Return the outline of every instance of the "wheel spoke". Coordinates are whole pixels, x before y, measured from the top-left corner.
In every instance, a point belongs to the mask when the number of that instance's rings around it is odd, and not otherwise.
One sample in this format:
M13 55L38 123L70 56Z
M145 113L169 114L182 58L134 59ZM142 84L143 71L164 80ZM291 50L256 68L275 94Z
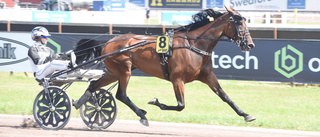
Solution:
M53 113L50 112L49 118L47 123L53 125Z
M46 112L41 115L40 116L40 112L37 113L39 117L39 119L40 117L43 122L47 119L50 114L50 111L48 111Z
M107 121L108 120L113 117L111 115L115 112L113 111L102 110L102 114L103 112L104 116L108 116L108 117ZM105 117L105 119L106 119L106 118Z
M111 116L110 118L110 114L109 116L107 113L108 119L104 116L107 116L104 114L107 114L102 112L104 111L100 112L101 114L100 115L102 123L103 123L110 120Z
M97 111L93 111L87 115L88 118L91 122L91 119L95 116L96 112Z
M99 112L97 112L94 119L93 123L96 124L98 124L100 127L99 120Z
M52 96L53 100L53 105L57 106L59 104L64 103L64 99L63 96L59 95L61 94L57 94L54 96ZM61 102L61 100L62 100L62 101Z
M49 109L49 107L47 106L37 106L39 107L38 112L41 113L42 112L50 110Z
M53 126L57 126L59 122L61 122L62 121L63 122L59 115L59 114L55 112L53 113L55 118L56 124Z
M39 102L45 104L43 105L49 106L49 100L48 100L46 95L45 94L45 93L40 96L42 97L40 101L39 99Z

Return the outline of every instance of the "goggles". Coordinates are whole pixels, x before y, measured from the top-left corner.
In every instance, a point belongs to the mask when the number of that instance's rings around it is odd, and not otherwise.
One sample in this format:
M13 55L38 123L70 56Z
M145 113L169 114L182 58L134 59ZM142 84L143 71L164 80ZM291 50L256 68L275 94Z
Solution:
M42 38L47 39L49 37L45 36L42 36Z

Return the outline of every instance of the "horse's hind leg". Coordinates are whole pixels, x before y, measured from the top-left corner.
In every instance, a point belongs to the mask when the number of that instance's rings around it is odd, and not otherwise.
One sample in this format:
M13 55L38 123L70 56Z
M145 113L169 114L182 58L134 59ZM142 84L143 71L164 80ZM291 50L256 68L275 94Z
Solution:
M137 107L127 96L126 91L128 83L129 80L131 75L131 71L123 73L122 72L122 76L120 76L118 88L118 90L116 94L116 98L125 104L135 112L141 119L140 118L140 123L146 126L149 126L147 118L145 116L147 112L144 110Z
M244 117L246 122L250 122L255 120L256 118L247 114L236 105L229 97L220 86L218 82L216 77L212 71L209 72L212 72L208 75L203 75L202 74L203 78L199 80L207 84L215 93L235 111L239 116L243 116Z
M79 100L75 101L73 105L74 105L76 109L80 108L82 104L84 104L88 99L88 98L92 96L92 92L94 92L98 89L104 86L108 85L113 82L117 81L116 77L111 73L110 72L106 72L106 74L102 77L99 79L95 81L92 81L89 86L85 92L80 98Z

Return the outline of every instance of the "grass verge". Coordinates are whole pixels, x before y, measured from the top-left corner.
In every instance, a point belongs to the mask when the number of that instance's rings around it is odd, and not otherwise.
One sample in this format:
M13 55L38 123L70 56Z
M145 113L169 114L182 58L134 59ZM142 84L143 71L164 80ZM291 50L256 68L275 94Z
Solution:
M247 123L240 117L225 103L204 84L197 81L186 84L185 89L185 98L186 106L184 110L180 112L174 111L161 111L158 107L146 104L148 101L155 97L159 98L159 101L168 105L177 105L173 90L171 83L154 77L131 77L127 92L131 100L139 107L147 111L147 118L152 121L157 121L183 123L191 123L221 125L243 126L272 128L311 131L320 131L320 88L316 86L304 87L291 87L286 84L251 81L220 80L220 84L230 97L241 109L257 118L257 120L249 123ZM32 115L32 109L34 98L42 89L32 77L26 77L22 72L16 72L11 77L9 72L0 72L0 114ZM117 119L121 119L140 120L129 108L119 101L117 101L118 105L118 114ZM81 96L88 85L87 83L75 83L66 91L72 99L77 99ZM79 112L73 108L72 113L72 117L80 117ZM116 94L116 88L111 93Z

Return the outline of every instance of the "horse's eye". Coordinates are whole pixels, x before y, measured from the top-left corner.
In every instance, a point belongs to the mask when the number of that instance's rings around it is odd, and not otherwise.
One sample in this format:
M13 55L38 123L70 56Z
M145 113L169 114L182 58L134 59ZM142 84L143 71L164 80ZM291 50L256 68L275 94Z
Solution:
M239 15L234 15L234 18L237 20L242 20L244 18Z

